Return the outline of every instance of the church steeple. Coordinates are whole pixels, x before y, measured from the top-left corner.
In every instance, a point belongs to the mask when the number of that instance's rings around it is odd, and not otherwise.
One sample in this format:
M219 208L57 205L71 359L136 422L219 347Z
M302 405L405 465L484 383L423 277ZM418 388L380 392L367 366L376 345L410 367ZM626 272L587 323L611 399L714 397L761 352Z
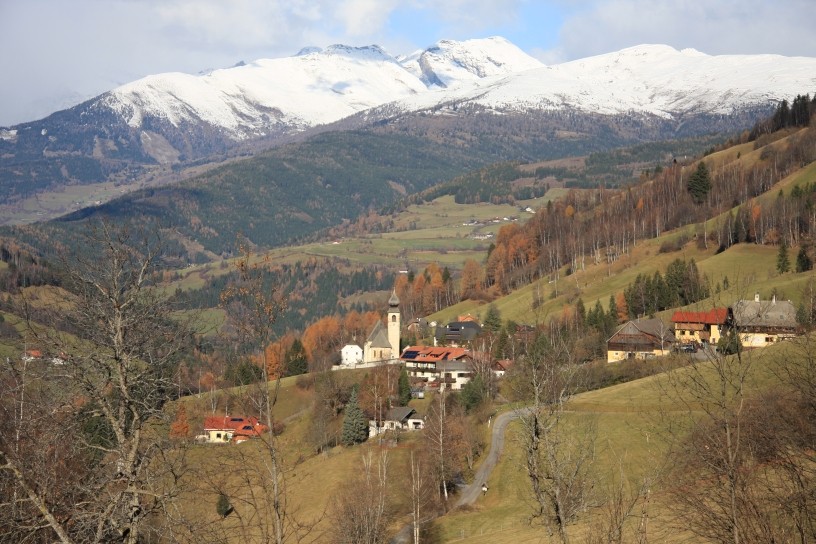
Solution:
M391 345L391 355L392 359L396 359L401 355L400 350L401 317L399 310L399 300L394 289L388 302L389 308L387 319L388 335L389 342Z

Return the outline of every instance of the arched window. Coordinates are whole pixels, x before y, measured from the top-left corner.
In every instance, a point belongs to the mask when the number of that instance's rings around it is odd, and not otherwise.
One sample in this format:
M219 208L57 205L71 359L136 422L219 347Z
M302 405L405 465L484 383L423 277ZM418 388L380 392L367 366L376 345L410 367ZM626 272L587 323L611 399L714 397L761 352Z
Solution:
M391 321L394 322L396 322L396 315L392 315L391 317Z

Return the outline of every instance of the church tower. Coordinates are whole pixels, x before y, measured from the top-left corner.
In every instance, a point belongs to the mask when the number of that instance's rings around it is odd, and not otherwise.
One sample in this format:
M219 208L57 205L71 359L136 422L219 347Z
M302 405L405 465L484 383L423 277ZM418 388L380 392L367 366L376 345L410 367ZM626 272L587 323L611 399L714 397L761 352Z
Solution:
M387 318L387 329L388 339L391 346L391 359L397 359L401 356L400 347L400 341L401 319L399 308L399 300L394 289L388 302L389 308Z

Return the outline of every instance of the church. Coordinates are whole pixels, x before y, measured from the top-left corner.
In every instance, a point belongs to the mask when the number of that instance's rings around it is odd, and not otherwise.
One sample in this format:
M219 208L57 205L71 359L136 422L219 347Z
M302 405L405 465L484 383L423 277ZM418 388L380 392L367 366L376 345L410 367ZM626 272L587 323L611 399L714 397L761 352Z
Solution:
M387 326L378 320L363 346L363 363L374 363L398 360L400 355L400 341L401 319L399 308L399 299L394 290L388 302Z

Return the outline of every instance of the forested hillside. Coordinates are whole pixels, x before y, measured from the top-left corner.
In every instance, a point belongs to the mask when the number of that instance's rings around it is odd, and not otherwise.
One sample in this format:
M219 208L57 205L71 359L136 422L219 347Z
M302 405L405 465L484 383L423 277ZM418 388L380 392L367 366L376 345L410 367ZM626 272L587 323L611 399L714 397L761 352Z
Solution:
M571 192L561 201L550 203L524 226L508 225L500 231L486 264L485 283L505 293L546 273L556 278L564 265L575 272L589 263L613 262L639 240L649 239L686 225L699 224L698 230L686 234L687 239L693 238L703 247L714 246L724 249L736 243L778 244L783 242L790 246L808 242L814 234L816 223L811 212L816 179L811 167L807 168L795 186L788 187L786 176L816 161L816 132L810 128L789 128L787 133L774 133L687 164L677 162L657 173L647 182L617 192L600 187L592 191ZM758 198L777 187L776 198Z

